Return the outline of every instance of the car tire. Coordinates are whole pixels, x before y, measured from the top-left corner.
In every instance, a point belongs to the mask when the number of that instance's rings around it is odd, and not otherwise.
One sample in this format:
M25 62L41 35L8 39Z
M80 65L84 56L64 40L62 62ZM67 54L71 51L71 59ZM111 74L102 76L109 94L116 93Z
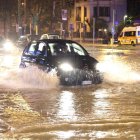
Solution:
M93 84L101 84L103 81L103 75L101 73L97 72L96 73L93 79Z

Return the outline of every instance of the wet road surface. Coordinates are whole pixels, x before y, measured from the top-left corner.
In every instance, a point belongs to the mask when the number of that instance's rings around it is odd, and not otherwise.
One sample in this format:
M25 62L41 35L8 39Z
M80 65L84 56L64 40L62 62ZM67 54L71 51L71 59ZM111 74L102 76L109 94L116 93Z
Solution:
M18 67L21 52L19 50L8 55L10 59L6 57L6 53L0 53L0 59L1 63L0 72L0 124L0 140L48 140L75 140L79 139L86 140L140 140L140 66L139 59L140 51L110 50L104 50L92 49L88 49L89 53L101 62L100 68L104 74L104 82L99 85L68 87L60 86L57 77L51 77L48 75L41 72L37 69L32 68L25 71L20 71Z

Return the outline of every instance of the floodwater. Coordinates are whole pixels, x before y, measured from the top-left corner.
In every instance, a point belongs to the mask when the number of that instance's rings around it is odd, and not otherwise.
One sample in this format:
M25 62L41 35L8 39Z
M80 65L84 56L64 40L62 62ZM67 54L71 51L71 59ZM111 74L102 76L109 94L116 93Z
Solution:
M8 56L1 51L0 60L0 100L0 140L140 140L140 58L139 60L140 50L133 51L103 50L93 49L89 49L90 54L100 61L99 69L104 73L104 80L102 84L96 85L69 87L60 86L59 81L55 75L48 75L33 67L24 71L19 70L18 68L21 52L17 51L8 55Z

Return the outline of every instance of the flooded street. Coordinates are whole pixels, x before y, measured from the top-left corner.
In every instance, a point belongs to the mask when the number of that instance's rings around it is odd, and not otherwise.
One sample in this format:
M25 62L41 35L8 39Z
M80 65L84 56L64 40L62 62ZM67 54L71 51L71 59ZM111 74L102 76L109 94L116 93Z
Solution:
M6 54L0 49L0 123L0 140L73 140L140 140L140 58L140 50L123 50L107 49L101 50L93 48L88 48L89 53L100 62L99 69L104 73L104 80L102 84L97 85L93 85L70 87L60 86L59 81L56 76L49 75L35 68L31 68L24 71L19 70L18 65L19 65L21 52L17 50L13 53Z

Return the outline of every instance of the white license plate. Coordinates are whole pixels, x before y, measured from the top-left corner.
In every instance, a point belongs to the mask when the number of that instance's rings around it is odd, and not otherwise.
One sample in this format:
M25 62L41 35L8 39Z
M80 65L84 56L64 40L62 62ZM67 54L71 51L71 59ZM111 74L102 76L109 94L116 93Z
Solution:
M82 85L88 85L92 84L92 81L82 81Z
M69 79L70 78L65 78L66 83Z

